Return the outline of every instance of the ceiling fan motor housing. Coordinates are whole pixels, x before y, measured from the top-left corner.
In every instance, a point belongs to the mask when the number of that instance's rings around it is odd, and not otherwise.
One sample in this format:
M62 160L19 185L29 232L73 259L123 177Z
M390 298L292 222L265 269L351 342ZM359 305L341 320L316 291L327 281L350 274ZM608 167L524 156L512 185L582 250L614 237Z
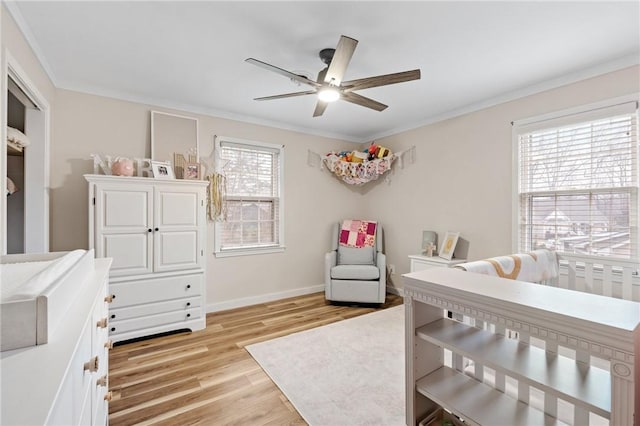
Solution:
M333 58L335 52L335 48L324 48L326 49L322 49L319 53L319 56L323 63L324 63L328 66L331 62Z

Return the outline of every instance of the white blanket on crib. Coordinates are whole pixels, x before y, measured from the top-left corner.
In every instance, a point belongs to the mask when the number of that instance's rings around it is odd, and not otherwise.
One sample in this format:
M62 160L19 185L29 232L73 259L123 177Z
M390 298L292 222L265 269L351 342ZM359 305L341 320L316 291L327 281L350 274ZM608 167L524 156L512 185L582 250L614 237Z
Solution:
M528 253L517 254L506 256L501 256L457 265L458 268L471 272L493 276L517 280L538 283L544 282L558 277L559 272L557 256L555 252L545 249L541 249Z

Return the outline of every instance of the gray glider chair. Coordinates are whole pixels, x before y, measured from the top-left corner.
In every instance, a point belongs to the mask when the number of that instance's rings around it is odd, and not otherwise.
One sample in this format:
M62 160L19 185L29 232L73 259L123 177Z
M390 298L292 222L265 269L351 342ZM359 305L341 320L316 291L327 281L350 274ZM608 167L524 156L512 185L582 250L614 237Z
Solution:
M337 223L333 227L331 251L325 254L325 298L330 301L368 303L384 303L386 296L386 256L382 253L383 247L383 229L378 222L376 229L375 243L373 247L366 247L358 248L339 245L339 237L341 224Z

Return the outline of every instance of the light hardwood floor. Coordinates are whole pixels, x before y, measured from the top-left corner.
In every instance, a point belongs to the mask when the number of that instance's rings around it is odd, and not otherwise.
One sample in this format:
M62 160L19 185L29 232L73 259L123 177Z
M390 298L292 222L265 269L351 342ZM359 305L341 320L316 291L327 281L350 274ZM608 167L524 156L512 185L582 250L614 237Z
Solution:
M167 336L116 346L110 353L109 386L114 395L110 405L109 421L112 426L137 424L182 425L200 424L205 425L302 425L306 424L291 404L244 348L244 346L372 312L377 309L372 307L327 304L323 293L308 295L216 313L208 314L206 330ZM399 296L388 294L385 308L401 304L403 299Z

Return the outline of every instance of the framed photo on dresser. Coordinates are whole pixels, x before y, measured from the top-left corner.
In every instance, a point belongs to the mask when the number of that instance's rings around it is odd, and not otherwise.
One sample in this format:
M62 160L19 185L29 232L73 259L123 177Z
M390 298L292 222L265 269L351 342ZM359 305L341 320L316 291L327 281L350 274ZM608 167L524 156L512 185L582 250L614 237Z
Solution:
M152 161L151 166L154 178L159 179L175 179L174 172L170 162L164 162Z
M195 162L190 162L185 165L184 170L184 179L191 180L197 180L201 179L201 166L199 163Z
M456 232L447 231L443 240L438 256L451 261L460 233Z

